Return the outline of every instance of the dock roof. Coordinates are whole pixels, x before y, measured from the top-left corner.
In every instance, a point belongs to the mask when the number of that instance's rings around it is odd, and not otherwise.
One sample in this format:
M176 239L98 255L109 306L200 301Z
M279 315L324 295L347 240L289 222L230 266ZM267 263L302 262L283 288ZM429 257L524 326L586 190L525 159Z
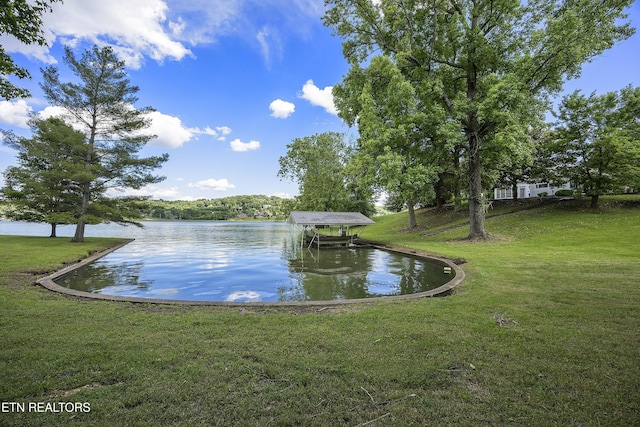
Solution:
M286 221L291 224L316 226L325 225L329 226L333 225L337 226L342 225L346 226L367 225L375 224L375 222L359 212L330 212L296 211L292 211Z

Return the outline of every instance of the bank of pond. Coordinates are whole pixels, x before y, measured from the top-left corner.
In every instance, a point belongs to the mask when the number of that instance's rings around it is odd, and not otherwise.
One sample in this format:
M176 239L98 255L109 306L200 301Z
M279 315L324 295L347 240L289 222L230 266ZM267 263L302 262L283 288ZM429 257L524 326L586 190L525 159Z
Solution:
M152 222L144 222L144 228L124 227L113 224L103 224L89 227L86 235L92 237L127 237L135 240L115 251L56 279L56 283L63 287L101 295L188 301L237 302L290 302L347 300L419 294L437 289L452 279L455 273L439 260L432 260L412 255L367 247L351 247L336 249L309 248L300 244L299 233L288 224L272 222ZM0 222L0 234L42 235L46 225L14 222ZM59 235L72 235L73 227L60 227Z

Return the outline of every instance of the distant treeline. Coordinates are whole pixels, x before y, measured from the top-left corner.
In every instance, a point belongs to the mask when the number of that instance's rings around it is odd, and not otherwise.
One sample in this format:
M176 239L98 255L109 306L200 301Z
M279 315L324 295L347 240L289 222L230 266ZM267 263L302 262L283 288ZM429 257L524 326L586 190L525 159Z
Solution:
M145 217L151 219L186 220L220 220L243 219L252 219L276 221L285 220L295 203L293 199L286 199L274 196L254 195L241 195L215 199L201 199L193 201L179 201L149 200L144 202L141 214Z

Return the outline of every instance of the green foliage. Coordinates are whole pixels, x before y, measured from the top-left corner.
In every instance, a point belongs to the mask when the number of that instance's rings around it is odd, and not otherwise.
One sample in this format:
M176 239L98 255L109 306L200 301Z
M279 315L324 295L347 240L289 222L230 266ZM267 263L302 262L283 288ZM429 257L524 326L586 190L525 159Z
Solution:
M169 159L167 154L142 158L137 154L154 136L144 132L149 125L148 113L152 108L135 109L134 105L139 88L130 84L126 74L124 61L119 60L110 46L99 48L95 46L90 50L86 50L79 60L69 47L65 47L64 61L81 83L65 83L60 81L58 68L51 66L43 70L43 81L41 85L47 99L54 105L62 107L71 121L83 127L86 137L86 155L82 161L83 171L77 175L82 197L74 241L82 241L84 237L84 225L90 221L111 220L118 216L114 211L97 205L95 201L103 199L107 190L111 188L125 189L129 188L138 189L146 185L162 181L164 177L152 175L152 171ZM100 216L106 212L110 213L104 217Z
M450 146L455 146L456 135L464 135L466 146L463 152L468 169L470 224L470 238L485 237L483 205L485 188L495 183L497 176L494 169L514 155L524 159L531 149L529 130L540 122L550 94L560 90L565 79L579 75L582 64L634 33L629 24L620 21L632 0L608 0L603 2L535 0L524 3L516 0L433 0L426 8L424 2L383 0L376 2L353 0L328 0L324 23L343 39L343 53L351 65L355 82L366 80L360 68L374 53L390 57L413 87L426 108L437 101L446 112L449 135L454 136ZM353 124L359 111L357 98L358 90L350 87L335 93L342 98L337 104L348 122Z
M12 36L25 44L36 44L41 46L48 45L42 29L42 15L52 10L51 5L62 0L11 0L0 2L0 35L4 37ZM25 68L17 66L13 60L6 51L2 44L0 44L0 97L7 99L30 96L28 91L12 84L7 77L13 75L20 79L30 78L29 72Z
M190 307L82 301L32 286L33 274L54 268L115 242L89 238L85 244L71 245L64 239L0 236L0 306L2 327L0 331L0 400L4 402L90 402L91 413L2 413L3 426L46 425L289 425L322 426L390 425L407 426L438 425L624 426L637 424L639 371L638 366L640 215L638 208L610 208L608 196L597 213L580 202L553 205L487 219L487 229L499 238L488 244L463 241L464 227L427 237L424 230L407 233L404 213L380 218L364 234L387 242L467 260L465 284L450 297L327 307ZM419 225L445 227L465 221L450 211L421 210L417 212Z
M352 149L344 139L344 135L336 132L326 132L301 138L295 138L287 147L287 154L279 159L280 168L278 172L278 177L298 182L300 195L297 199L295 209L313 211L359 211L366 215L370 214L373 210L371 195L368 190L361 185L361 181L356 175L360 172L352 168L347 168L348 163L352 157Z
M214 199L190 201L174 201L150 200L144 201L138 212L146 218L153 219L184 220L222 220L245 219L255 219L275 221L285 220L292 209L288 204L290 200L274 196L254 195L241 195Z
M57 118L50 118L45 120L32 120L31 125L34 136L30 138L22 138L10 133L4 133L4 142L18 151L18 165L10 167L4 172L5 185L0 192L13 208L4 215L15 220L50 223L52 227L51 237L55 237L56 224L76 224L81 197L79 190L78 174L82 173L82 161L86 153L85 136Z
M594 93L587 97L577 91L563 98L557 114L559 121L553 134L551 135L556 172L559 180L570 181L583 190L584 194L592 197L592 207L597 207L598 197L611 192L619 192L626 186L633 188L640 186L640 88L633 88L629 86L618 92L612 92L599 96Z
M374 57L366 70L355 66L335 91L338 102L346 112L340 114L346 121L357 120L360 135L355 160L362 168L364 179L368 186L375 188L391 196L396 202L407 206L409 210L409 228L416 226L413 214L414 205L430 203L435 198L434 183L438 179L436 166L437 150L433 148L438 135L438 125L443 122L444 112L435 104L424 108L413 87L388 57Z
M554 195L560 197L570 197L575 195L575 194L574 190L564 189L562 189L555 192Z

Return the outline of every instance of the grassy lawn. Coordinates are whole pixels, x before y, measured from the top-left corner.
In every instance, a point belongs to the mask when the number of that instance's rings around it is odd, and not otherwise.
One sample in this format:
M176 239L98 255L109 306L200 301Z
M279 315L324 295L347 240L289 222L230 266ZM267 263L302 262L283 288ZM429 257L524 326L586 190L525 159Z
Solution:
M488 218L486 225L493 238L485 243L465 241L466 226L434 235L429 232L464 221L464 215L419 211L419 231L406 232L406 213L383 217L361 234L365 238L464 259L467 279L456 293L450 297L303 310L265 308L179 307L83 300L56 294L30 284L36 276L117 241L95 238L80 246L63 239L0 236L0 402L88 402L91 412L0 412L0 425L91 425L370 426L445 425L610 426L639 425L640 407L640 197L628 198L605 198L599 211L588 210L588 201L565 202Z

